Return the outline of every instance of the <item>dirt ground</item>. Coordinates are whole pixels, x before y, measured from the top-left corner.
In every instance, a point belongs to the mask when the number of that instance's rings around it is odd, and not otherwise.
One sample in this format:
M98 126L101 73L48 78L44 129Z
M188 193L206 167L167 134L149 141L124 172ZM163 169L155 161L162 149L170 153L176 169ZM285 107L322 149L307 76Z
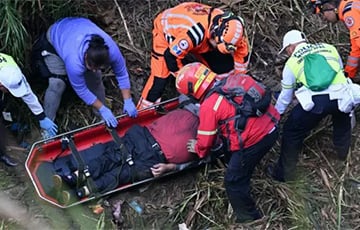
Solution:
M279 141L255 171L252 191L258 206L266 216L262 220L243 225L235 225L222 183L224 168L220 166L208 166L149 183L65 210L52 206L39 198L23 166L27 156L27 151L16 150L19 146L19 137L9 132L10 155L14 156L21 164L15 168L8 168L0 163L0 214L1 218L0 229L179 229L178 224L184 223L193 229L337 229L336 216L341 214L341 229L359 229L360 223L359 203L360 195L359 144L357 140L360 132L360 125L356 126L352 133L353 145L350 158L344 163L332 158L331 131L329 122L324 122L305 142L304 154L301 158L299 164L305 175L306 187L299 186L295 188L276 183L264 175L265 165L278 159ZM247 23L248 34L253 48L250 67L251 73L275 91L280 89L281 71L286 58L277 55L281 42L281 36L290 28L303 28L311 40L331 41L336 44L341 53L346 53L348 44L341 40L345 32L340 25L324 27L316 17L294 18L298 9L294 1L286 1L282 4L276 1L239 1L223 0L205 2L241 13ZM135 0L131 1L118 1L119 6L114 5L112 1L92 6L95 13L91 17L118 41L119 46L126 59L131 78L133 98L137 101L149 73L152 18L160 10L183 1L167 1L161 0L151 1ZM74 94L70 91L63 100L57 121L62 132L97 121L89 108L85 107L79 99L74 98ZM108 100L115 112L120 114L122 110L122 100L118 93L114 79L108 76L104 81ZM31 125L31 132L24 136L29 145L40 138L38 127ZM113 205L121 202L121 223L113 223ZM173 80L165 92L165 98L176 96ZM128 204L135 200L142 210L141 215ZM96 214L92 211L98 203L104 208L104 212ZM43 96L43 88L34 88L41 101ZM293 196L302 201L299 205L293 203ZM25 121L29 121L27 114L19 116ZM121 8L124 18L119 13ZM357 112L358 122L360 118Z

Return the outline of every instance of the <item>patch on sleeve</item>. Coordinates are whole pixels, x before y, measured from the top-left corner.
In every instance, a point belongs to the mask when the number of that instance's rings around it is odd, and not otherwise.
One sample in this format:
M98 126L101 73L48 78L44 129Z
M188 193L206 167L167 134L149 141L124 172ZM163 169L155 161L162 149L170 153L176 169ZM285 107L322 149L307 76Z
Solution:
M179 45L180 49L185 50L189 48L189 45L187 40L183 39L178 43L178 47Z
M350 39L356 38L359 37L358 33L355 31L351 31L350 35Z
M353 17L349 16L347 17L346 17L344 21L346 26L349 28L353 26L355 22Z
M171 46L173 47L171 48L174 53L178 56L182 53L182 49L179 49L181 48L177 45L173 45L175 46Z

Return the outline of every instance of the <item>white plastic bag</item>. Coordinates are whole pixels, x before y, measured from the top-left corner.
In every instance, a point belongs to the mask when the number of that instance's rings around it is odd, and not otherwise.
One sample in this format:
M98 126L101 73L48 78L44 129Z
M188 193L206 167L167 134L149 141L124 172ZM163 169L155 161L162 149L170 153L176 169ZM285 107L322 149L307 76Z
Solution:
M301 105L304 110L306 111L310 111L314 106L315 105L312 99L312 94L310 90L304 86L302 86L297 90L295 91L295 95L297 99Z

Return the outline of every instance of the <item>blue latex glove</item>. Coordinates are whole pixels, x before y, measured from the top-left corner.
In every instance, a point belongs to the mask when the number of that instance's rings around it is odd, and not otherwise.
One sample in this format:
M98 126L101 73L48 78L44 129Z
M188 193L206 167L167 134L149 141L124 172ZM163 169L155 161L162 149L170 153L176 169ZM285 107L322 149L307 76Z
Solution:
M102 105L99 110L100 113L107 126L112 128L116 128L118 123L117 119L115 117L111 111L111 110L106 107L107 106Z
M45 119L39 121L40 125L41 128L47 131L50 136L51 137L55 136L58 130L58 128L56 124L50 119L47 117L43 118Z
M136 108L134 102L133 104L132 98L128 98L124 100L124 107L123 112L125 112L131 117L136 117L138 114L138 112Z

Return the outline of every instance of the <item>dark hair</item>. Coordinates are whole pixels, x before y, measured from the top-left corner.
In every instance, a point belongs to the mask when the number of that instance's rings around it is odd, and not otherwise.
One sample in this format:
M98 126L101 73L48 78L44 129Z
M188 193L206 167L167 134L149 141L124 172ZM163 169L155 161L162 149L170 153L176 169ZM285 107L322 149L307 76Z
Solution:
M89 66L96 68L104 66L108 66L110 62L109 55L109 48L105 43L104 39L100 36L96 34L91 34L91 39L87 42L89 42L89 46L86 52L86 60Z
M336 0L332 1L336 7L338 7L341 1L339 0Z

